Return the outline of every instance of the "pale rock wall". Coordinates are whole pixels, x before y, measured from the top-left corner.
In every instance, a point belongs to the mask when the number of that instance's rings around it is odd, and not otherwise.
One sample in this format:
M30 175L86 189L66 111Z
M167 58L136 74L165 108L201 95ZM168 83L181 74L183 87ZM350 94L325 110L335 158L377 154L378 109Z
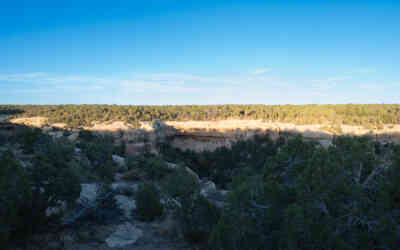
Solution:
M35 127L41 127L45 125L47 123L48 119L49 118L43 117L31 117L29 118L16 118L11 120L10 122L13 123L18 124Z
M120 140L125 141L129 153L148 151L156 153L156 142L160 140L160 137L167 137L172 138L171 142L172 146L185 150L189 149L197 151L214 150L219 147L224 146L230 147L232 143L240 139L247 139L252 137L257 134L269 134L274 140L284 133L300 133L307 139L315 139L320 141L325 145L329 145L334 135L340 134L327 128L330 124L298 125L289 123L267 122L260 120L222 120L220 121L171 121L141 122L140 128L136 128L122 121L106 122L94 122L93 126L83 128L92 131L107 133L112 133ZM360 126L340 125L341 134L354 135L370 135L382 141L391 141L396 143L400 143L400 124L384 125L381 129L371 130ZM47 122L47 118L43 117L35 117L31 118L20 118L14 119L10 122L39 127L44 126ZM50 126L60 128L66 126L58 123Z

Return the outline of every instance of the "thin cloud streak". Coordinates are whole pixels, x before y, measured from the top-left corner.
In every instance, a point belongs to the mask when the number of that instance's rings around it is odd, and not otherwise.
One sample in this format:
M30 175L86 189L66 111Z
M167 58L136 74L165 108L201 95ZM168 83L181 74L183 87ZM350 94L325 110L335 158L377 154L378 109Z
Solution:
M5 90L2 94L16 95L23 94L28 94L52 96L62 96L57 102L67 101L69 103L94 100L98 102L129 104L139 102L143 104L170 104L176 102L182 104L202 104L223 102L228 103L254 103L277 104L324 103L328 101L332 103L343 103L353 95L355 100L365 100L366 103L381 98L386 95L378 83L370 82L360 84L361 80L351 75L335 76L314 80L303 77L296 80L290 76L286 77L275 74L271 75L253 74L223 75L204 76L204 75L172 73L144 74L135 74L128 77L117 77L66 75L61 75L36 72L38 73L9 74L0 74L0 83ZM85 99L88 95L92 99ZM95 99L96 95L102 99ZM363 89L367 91L354 91ZM41 99L37 102L46 101ZM397 85L392 88L397 89Z
M256 69L250 72L251 74L255 75L259 75L264 74L273 70L270 68L259 68L261 69Z
M278 86L283 84L282 80L263 77L245 77L241 76L237 77L229 76L204 76L188 74L159 74L139 75L128 78L113 78L90 76L79 76L73 75L71 76L57 75L46 73L28 73L24 74L0 75L0 82L15 83L15 88L20 89L30 89L34 84L36 89L46 88L46 92L50 89L76 90L77 91L103 90L109 88L124 90L134 89L139 92L152 91L167 93L175 92L179 93L201 91L204 89L231 88L247 87L255 84L264 84L272 86Z
M364 68L358 68L353 70L353 73L359 73L364 74L371 73L375 73L378 71L374 68L370 68L366 67Z

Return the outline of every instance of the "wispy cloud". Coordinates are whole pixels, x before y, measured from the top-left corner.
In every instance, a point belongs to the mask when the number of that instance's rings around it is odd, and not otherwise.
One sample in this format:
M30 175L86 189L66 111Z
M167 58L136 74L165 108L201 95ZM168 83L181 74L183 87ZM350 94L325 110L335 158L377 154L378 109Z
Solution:
M23 73L25 74L0 75L0 84L8 84L8 89L15 93L39 93L72 94L72 93L81 94L85 92L94 93L112 93L113 96L120 96L134 95L135 93L156 94L161 94L194 95L208 93L218 94L227 93L237 93L241 92L245 89L253 89L264 90L266 89L287 87L290 85L281 79L259 75L242 74L234 75L204 75L173 73L135 74L130 76L117 78L113 77L74 75L60 75L48 73Z
M35 73L31 73L13 74L0 74L0 81L22 81L33 80L38 78L42 78L46 76L47 75L46 73L38 72L33 72Z
M326 90L331 89L338 86L338 85L342 83L346 83L348 81L353 79L353 77L351 76L336 76L334 77L330 77L323 79L311 80L311 86L316 89L322 90Z
M230 76L208 76L189 74L164 73L163 73L157 74L137 75L133 76L131 80L145 81L150 82L156 82L168 84L190 84L194 83L209 84L239 84L240 80L236 77Z
M25 73L21 74L0 74L0 84L8 84L13 91L22 92L31 92L33 89L35 92L68 91L95 91L109 89L121 92L128 91L143 92L148 91L164 93L180 93L200 91L203 88L225 86L229 85L240 84L238 80L233 77L213 76L204 76L188 74L163 73L159 74L136 75L129 77L123 77L117 78L90 76L70 75L59 75L47 73Z
M136 74L126 77L121 77L117 78L98 76L68 75L61 75L46 73L28 73L7 75L5 74L0 74L0 83L7 83L13 91L24 92L28 92L33 90L36 92L58 92L56 91L70 92L99 91L112 90L116 93L124 94L131 93L171 93L182 94L186 93L190 94L204 92L210 93L223 92L239 92L245 89L256 89L260 90L276 88L289 88L294 86L290 82L279 77L265 76L260 73L265 72L269 69L259 69L257 75L250 74L226 75L203 75L172 73Z
M369 73L374 73L378 71L374 68L368 67L363 67L361 68L357 68L352 71L355 73L360 73L364 74Z
M320 83L333 82L338 82L346 80L349 80L353 78L350 76L336 76L334 77L330 77L323 79L316 80L312 80L312 82Z
M124 80L120 82L119 83L119 90L125 94L132 93L130 92L135 92L142 93L147 91L165 93L183 93L196 92L201 91L201 88L186 86L183 85L179 83L175 84L166 84L163 82L144 81L138 80Z
M272 104L287 103L323 103L329 101L336 102L327 97L332 97L335 92L337 102L346 102L352 96L357 96L363 101L375 95L386 95L380 85L367 82L356 74L346 74L317 79L307 76L297 77L276 74L263 74L270 69L261 69L251 72L226 75L207 75L171 73L137 74L116 77L81 75L66 75L40 72L16 74L0 74L0 95L30 95L34 98L41 96L51 96L63 98L58 102L73 102L74 98L86 103L91 102L127 103L138 102L150 104L161 103L200 103L205 104L222 102L229 103L268 103ZM395 93L399 86L394 82L391 92ZM351 91L362 89L367 91Z
M63 75L57 75L48 73L38 72L32 73L10 74L0 74L0 81L9 82L31 83L48 84L67 84L69 83L74 84L79 83L83 84L88 83L86 84L97 83L108 83L111 79L97 77L89 76L85 76Z
M250 74L255 75L261 75L271 71L273 69L269 68L260 68L258 69L257 69L250 71Z

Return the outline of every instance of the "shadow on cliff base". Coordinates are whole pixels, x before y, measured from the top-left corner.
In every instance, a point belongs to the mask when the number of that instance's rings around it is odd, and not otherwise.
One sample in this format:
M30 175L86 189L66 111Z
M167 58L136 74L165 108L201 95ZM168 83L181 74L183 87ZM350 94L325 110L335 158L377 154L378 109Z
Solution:
M202 151L213 151L217 148L222 147L230 147L235 141L251 139L256 135L268 135L272 140L276 140L281 137L288 138L301 134L305 140L317 140L324 146L329 146L333 138L340 135L353 135L351 134L342 134L323 131L319 131L305 130L301 131L294 129L233 129L221 131L210 129L195 129L184 131L180 131L162 121L158 120L156 126L153 126L154 130L150 131L142 129L129 129L123 130L117 129L113 131L105 130L90 131L93 133L110 134L115 138L117 143L121 143L123 141L126 145L128 155L132 155L146 151L155 150L154 145L159 142L163 142L167 141L172 146L184 150L188 149L199 152ZM400 143L400 133L387 133L375 134L371 133L363 135L382 142L387 142ZM54 136L61 137L67 137L73 134L79 135L82 129L66 129L51 127L47 127L46 132ZM11 132L16 129L27 126L10 123L6 121L0 122L0 132L4 134L4 130ZM0 110L0 115L6 112L14 114L23 112L19 110L8 110L4 111Z

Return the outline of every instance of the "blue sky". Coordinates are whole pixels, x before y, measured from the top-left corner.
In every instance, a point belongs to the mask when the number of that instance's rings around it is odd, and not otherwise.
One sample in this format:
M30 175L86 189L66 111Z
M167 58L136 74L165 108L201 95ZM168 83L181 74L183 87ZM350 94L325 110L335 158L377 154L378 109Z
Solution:
M0 103L5 104L149 104L313 104L336 103L400 103L400 1L262 1L206 1L192 1L188 0L104 1L3 0L0 4Z

